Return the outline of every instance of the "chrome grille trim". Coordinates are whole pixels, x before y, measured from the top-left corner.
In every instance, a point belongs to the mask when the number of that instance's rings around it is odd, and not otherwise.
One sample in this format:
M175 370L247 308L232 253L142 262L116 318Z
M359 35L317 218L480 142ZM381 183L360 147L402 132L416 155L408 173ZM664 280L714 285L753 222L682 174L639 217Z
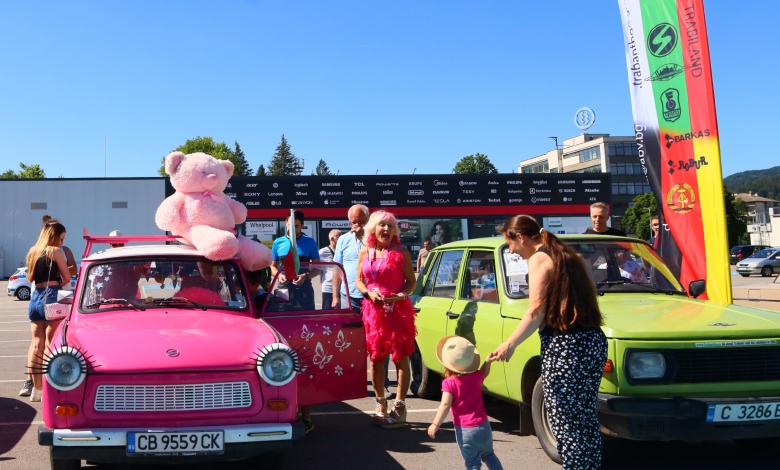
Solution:
M248 382L226 382L222 383L154 385L98 385L93 408L97 411L110 411L140 412L151 411L159 412L174 411L189 411L246 408L252 406L252 398Z

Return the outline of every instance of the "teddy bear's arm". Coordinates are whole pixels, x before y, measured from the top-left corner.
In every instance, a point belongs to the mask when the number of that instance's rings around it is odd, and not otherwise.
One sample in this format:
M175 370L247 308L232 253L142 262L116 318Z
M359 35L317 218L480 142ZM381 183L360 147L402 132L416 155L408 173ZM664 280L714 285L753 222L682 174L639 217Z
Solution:
M174 194L163 201L158 208L155 218L155 221L158 227L162 230L174 230L179 223L180 219L180 211L183 203L183 199Z
M242 223L246 220L247 216L247 208L241 203L232 199L233 198L228 198L228 204L234 216L236 225Z

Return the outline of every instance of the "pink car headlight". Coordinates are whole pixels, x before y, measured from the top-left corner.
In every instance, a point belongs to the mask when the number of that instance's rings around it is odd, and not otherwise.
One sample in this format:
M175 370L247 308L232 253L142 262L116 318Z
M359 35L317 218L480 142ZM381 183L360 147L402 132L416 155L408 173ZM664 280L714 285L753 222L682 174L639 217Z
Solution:
M292 381L299 369L299 359L297 353L288 346L281 343L272 343L264 347L258 354L256 367L260 375L267 384L274 386L282 386Z
M79 386L85 379L87 370L86 361L82 353L77 349L67 346L56 348L53 352L47 354L42 365L43 372L48 383L57 390L66 391L72 390Z

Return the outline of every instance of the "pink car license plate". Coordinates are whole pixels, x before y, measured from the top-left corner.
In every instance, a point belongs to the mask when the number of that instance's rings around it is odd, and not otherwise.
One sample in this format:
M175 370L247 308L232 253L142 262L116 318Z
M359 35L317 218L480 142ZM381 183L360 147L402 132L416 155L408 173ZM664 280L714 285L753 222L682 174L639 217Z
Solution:
M153 454L176 455L209 454L222 454L224 450L224 431L197 431L175 432L127 432L127 454Z

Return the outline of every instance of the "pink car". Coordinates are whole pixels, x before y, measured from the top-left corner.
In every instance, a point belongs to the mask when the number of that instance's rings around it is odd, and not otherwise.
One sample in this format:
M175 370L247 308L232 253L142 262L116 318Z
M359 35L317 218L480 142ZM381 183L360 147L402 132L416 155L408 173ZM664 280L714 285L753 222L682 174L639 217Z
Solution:
M82 459L98 462L183 463L210 460L235 460L258 456L277 462L305 430L297 417L298 406L366 397L365 335L361 318L350 309L334 310L318 305L314 282L296 289L281 285L264 295L251 296L249 283L238 259L215 262L206 260L193 246L160 244L175 237L86 237L87 244L74 297L61 300L65 317L43 362L43 425L38 429L39 443L50 448L52 469L78 468ZM313 279L343 268L333 263L302 263ZM90 254L93 243L133 243L156 242L109 249Z

